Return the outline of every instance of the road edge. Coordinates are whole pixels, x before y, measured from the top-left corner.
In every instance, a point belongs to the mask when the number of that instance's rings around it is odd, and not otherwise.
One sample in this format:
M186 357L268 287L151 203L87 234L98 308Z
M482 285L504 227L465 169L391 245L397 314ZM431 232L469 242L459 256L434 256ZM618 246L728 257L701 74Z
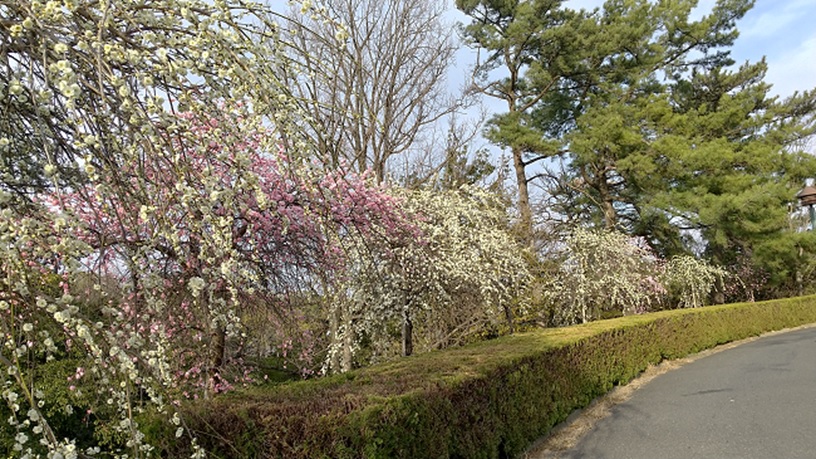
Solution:
M557 459L576 445L586 434L590 432L596 423L610 415L613 407L628 400L636 391L650 382L657 377L670 371L711 355L766 337L804 329L816 327L816 323L768 332L760 335L724 344L678 359L664 361L656 365L650 366L626 385L616 387L606 394L595 399L586 407L575 411L563 422L553 427L549 433L537 440L519 456L519 459Z

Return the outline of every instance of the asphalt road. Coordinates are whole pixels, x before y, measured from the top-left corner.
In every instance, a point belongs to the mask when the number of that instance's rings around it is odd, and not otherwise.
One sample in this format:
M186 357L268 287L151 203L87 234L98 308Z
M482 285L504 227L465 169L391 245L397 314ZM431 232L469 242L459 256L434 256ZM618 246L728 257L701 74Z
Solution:
M650 459L693 458L816 458L816 328L807 328L761 338L743 345L708 356L658 377L635 392L629 400L612 408L611 415L601 420L570 450L559 457L566 458Z

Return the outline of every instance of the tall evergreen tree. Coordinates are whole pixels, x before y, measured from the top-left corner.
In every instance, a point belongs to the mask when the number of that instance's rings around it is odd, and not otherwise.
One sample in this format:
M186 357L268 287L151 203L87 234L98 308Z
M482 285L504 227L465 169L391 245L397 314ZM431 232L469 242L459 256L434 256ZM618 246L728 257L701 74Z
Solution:
M655 75L613 87L589 101L591 106L576 118L577 129L569 135L570 155L570 180L583 191L583 206L571 203L573 211L584 212L585 217L647 238L664 257L692 250L700 251L720 265L735 266L748 260L755 268L771 272L771 287L786 284L795 287L798 266L804 263L807 241L788 231L788 205L806 177L816 171L813 157L795 150L814 130L813 114L816 107L816 92L806 92L784 99L770 96L770 85L764 82L767 69L765 62L746 63L734 70L726 53L719 53L715 59L702 60L690 66L687 71L667 75L662 85Z
M507 112L495 115L488 124L487 137L495 143L511 150L516 177L520 226L528 239L533 237L533 218L528 183L546 174L531 170L531 166L554 156L572 158L575 154L567 135L578 127L577 118L598 107L613 104L625 104L642 95L659 91L658 76L686 73L695 66L713 66L728 58L722 48L731 45L736 35L734 24L754 3L749 0L722 0L711 14L697 21L690 21L691 10L697 3L691 0L650 2L646 0L609 0L602 9L575 11L564 6L564 2L551 0L458 0L457 5L472 21L462 30L467 42L473 47L486 51L487 56L476 64L474 89L484 95L506 102ZM617 216L605 184L614 183L614 173L600 161L592 165L599 168L593 172L589 164L585 165L584 175L595 175L596 189L601 196L590 196L573 187L573 192L600 203L604 209L603 223L608 228L617 226Z
M519 227L522 239L531 245L533 236L533 218L528 184L533 179L528 172L530 166L559 153L560 145L557 139L550 138L533 120L534 109L547 97L559 91L566 78L578 70L588 49L585 30L587 14L563 8L561 0L457 0L457 7L471 18L472 22L462 29L464 37L469 46L486 51L487 56L479 60L475 66L473 90L506 103L507 112L495 115L488 123L487 138L499 145L510 149L518 192Z
M463 30L471 45L487 51L487 58L477 64L478 91L507 102L508 111L492 117L487 138L512 150L519 194L518 204L522 226L532 234L533 218L526 185L537 177L549 178L549 212L572 224L599 226L645 237L657 252L665 256L691 252L704 254L720 265L748 264L774 273L774 285L790 284L802 276L795 266L807 257L807 238L788 231L788 205L805 178L816 171L813 158L796 150L814 131L815 92L804 92L783 100L772 96L765 80L767 64L763 61L735 67L729 51L738 35L736 24L754 5L753 0L719 0L709 13L695 20L691 14L695 1L610 0L594 11L572 11L561 1L459 0L457 4L473 21ZM563 167L557 171L532 171L529 166L548 157L558 157Z

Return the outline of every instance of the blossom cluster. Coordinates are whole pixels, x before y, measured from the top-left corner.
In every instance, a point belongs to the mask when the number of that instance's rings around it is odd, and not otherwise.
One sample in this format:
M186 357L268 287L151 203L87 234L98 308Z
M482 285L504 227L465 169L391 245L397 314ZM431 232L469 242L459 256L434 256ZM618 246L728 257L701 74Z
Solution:
M415 333L419 350L436 349L464 342L486 329L506 324L511 331L514 317L524 306L525 291L531 282L532 276L525 249L511 236L507 214L495 195L473 186L464 186L458 189L445 191L391 189L402 202L401 208L415 225L418 232L405 231L401 237L390 237L376 245L369 239L365 245L350 248L355 252L368 254L369 258L355 257L360 261L348 267L353 274L346 277L332 304L330 334L332 338L325 370L347 370L354 354L361 350L356 344L363 337L370 342L371 362L383 360L397 355L392 329L408 323L411 328L407 333ZM403 347L406 339L413 341L413 337L403 336Z
M244 263L261 243L241 219L249 212L283 204L293 215L281 215L277 231L282 235L295 225L299 196L273 196L250 170L258 160L243 153L248 150L269 150L286 141L288 154L301 159L307 147L297 132L304 117L275 77L287 63L280 53L286 42L274 28L274 11L262 4L246 1L163 0L146 3L138 0L0 0L0 47L4 63L0 80L0 155L0 256L0 330L2 334L3 392L9 415L2 431L13 431L9 454L25 457L75 457L100 453L115 457L144 457L152 454L137 420L141 412L161 413L184 434L183 421L175 415L180 392L200 373L206 394L229 386L214 367L227 355L225 337L241 338L239 292L269 286L255 265ZM235 122L226 127L196 122L223 111ZM85 423L97 439L80 438L68 420ZM260 125L275 133L259 139L251 135ZM52 373L61 374L62 392L48 381ZM299 185L291 181L282 188L291 193ZM206 353L207 366L198 365Z
M564 248L560 265L551 275L545 286L545 301L551 304L555 324L583 323L608 315L633 314L646 312L654 308L671 307L699 307L705 304L716 283L722 281L727 274L724 270L690 255L678 256L666 261L655 255L644 241L615 231L596 231L579 228L575 230L567 240Z

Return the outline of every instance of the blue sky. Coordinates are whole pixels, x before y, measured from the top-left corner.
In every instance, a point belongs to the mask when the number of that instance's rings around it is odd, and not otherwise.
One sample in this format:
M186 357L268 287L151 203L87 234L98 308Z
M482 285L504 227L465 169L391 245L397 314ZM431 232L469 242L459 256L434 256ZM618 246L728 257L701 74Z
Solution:
M766 55L769 67L767 81L774 84L774 92L783 96L791 95L795 90L807 90L816 87L816 0L758 0L755 6L738 25L741 35L735 44L733 55L739 61L749 60L755 61ZM707 0L708 5L714 3Z

